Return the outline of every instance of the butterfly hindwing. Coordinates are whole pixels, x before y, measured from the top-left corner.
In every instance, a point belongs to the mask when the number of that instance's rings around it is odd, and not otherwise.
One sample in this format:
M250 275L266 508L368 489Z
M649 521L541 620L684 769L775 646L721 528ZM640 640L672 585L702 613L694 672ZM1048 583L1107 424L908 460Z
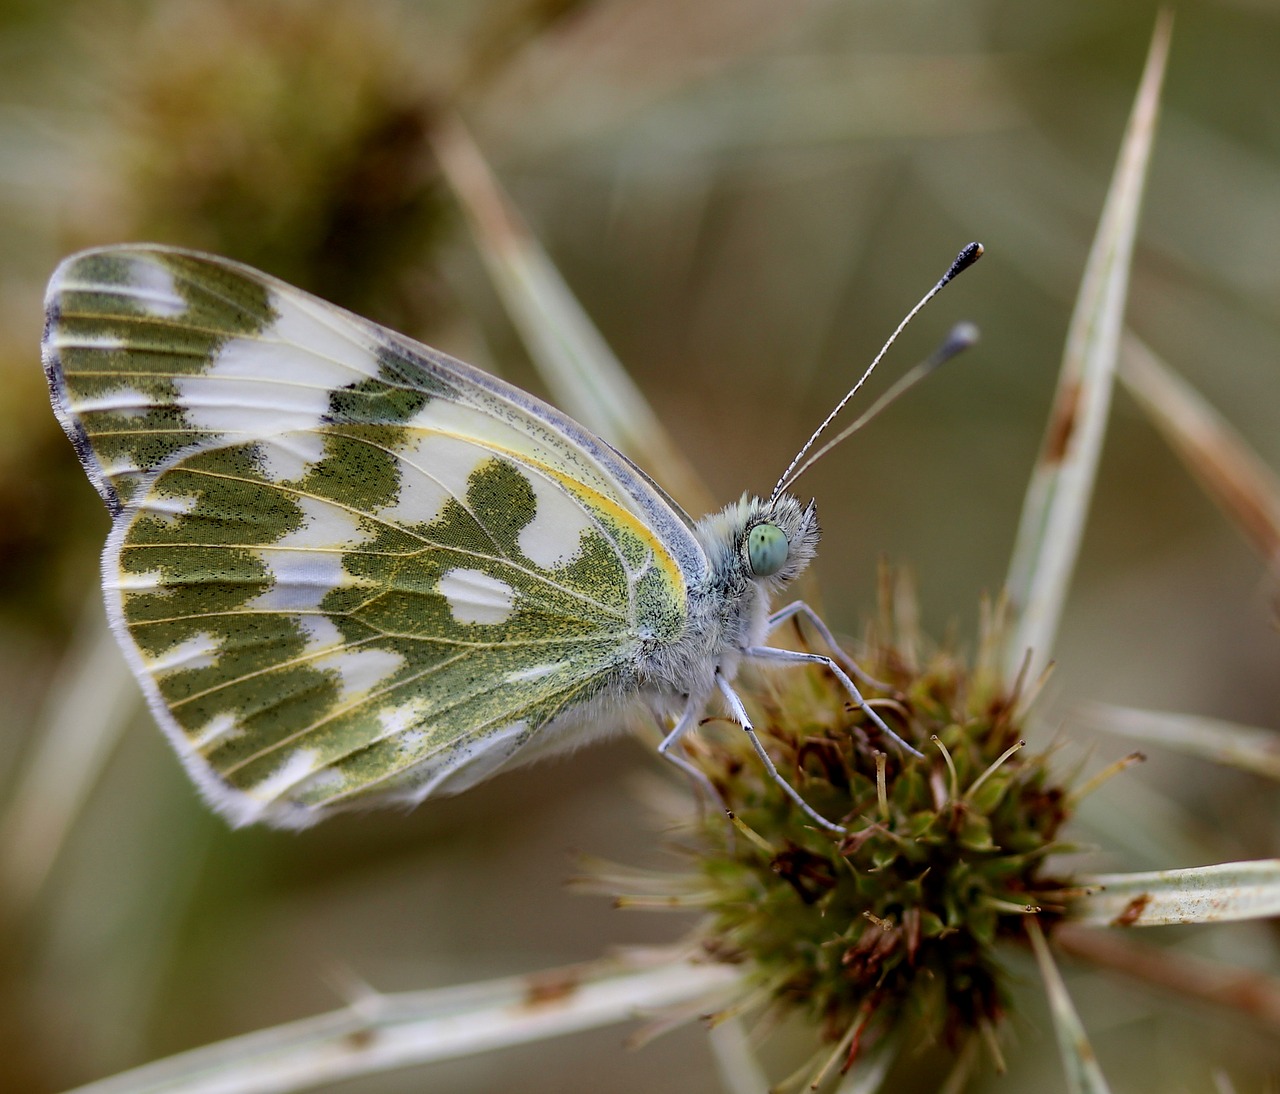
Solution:
M633 689L640 644L676 642L687 624L686 588L705 563L685 518L622 457L568 419L511 386L235 263L165 248L131 247L87 252L64 262L51 285L45 361L56 410L115 520L103 561L108 612L152 707L210 801L235 821L303 825L348 802L418 799L474 784L538 737L549 723L602 693Z

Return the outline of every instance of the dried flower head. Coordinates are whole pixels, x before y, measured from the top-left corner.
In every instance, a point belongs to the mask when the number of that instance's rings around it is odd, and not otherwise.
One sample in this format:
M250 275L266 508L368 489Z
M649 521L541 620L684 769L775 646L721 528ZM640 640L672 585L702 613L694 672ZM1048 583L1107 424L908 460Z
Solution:
M885 742L836 680L823 670L781 671L742 682L759 732L779 769L818 811L848 827L843 838L817 828L767 775L741 731L705 731L691 746L691 757L713 782L733 820L710 808L693 821L686 849L692 869L680 878L654 877L619 902L638 906L696 905L707 913L696 932L699 947L715 961L744 965L746 993L731 1009L761 1002L815 1020L849 1066L861 1048L905 1020L916 1023L923 1037L958 1045L973 1030L989 1034L1004 1014L1006 999L998 943L1025 939L1024 920L1032 912L1051 917L1064 882L1046 873L1045 862L1068 815L1069 796L1052 778L1045 755L1023 748L1021 697L1001 685L994 652L1000 648L1000 612L985 612L980 656L972 667L953 650L922 650L906 586L891 594L886 574L883 611L855 658L862 671L879 682L865 693L891 728L927 755L919 760Z

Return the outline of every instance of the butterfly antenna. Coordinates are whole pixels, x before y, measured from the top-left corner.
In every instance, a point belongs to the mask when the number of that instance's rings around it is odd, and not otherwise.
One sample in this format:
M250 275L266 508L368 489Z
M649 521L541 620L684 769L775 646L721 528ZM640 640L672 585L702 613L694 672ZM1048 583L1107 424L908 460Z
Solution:
M781 476L769 499L774 501L814 460L807 460L798 472L797 467L806 456L814 444L864 384L901 333L921 309L951 281L980 258L984 249L980 243L972 242L962 249L945 274L905 316L857 382L836 405L797 453ZM934 363L952 344L957 331L953 330L952 335L935 354L901 382L874 406L871 411L822 450L827 451L930 372L973 343L964 341Z
M978 328L973 323L963 322L954 326L945 339L930 357L919 363L881 395L871 407L833 438L814 451L784 480L775 489L775 496L787 490L807 470L833 449L877 416L904 394L953 358L976 344L979 338Z

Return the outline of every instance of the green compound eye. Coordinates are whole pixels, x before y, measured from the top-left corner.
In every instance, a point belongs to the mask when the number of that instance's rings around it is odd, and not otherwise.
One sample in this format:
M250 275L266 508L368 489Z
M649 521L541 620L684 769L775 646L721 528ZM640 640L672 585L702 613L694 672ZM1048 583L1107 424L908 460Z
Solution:
M748 534L748 562L753 575L757 577L766 577L775 574L785 565L788 555L788 542L784 533L777 526L770 524L758 524Z

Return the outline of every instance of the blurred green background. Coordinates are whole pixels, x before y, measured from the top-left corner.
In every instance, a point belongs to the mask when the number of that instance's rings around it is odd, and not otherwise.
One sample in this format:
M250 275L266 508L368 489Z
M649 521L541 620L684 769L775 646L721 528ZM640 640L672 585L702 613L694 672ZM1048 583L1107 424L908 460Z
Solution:
M140 703L53 859L42 858L58 814L56 766L24 828L13 820L41 741L62 731L68 772L85 759L65 703L78 685L101 706L124 663L101 653L96 558L109 522L49 410L38 359L43 284L60 256L83 245L141 239L197 246L240 258L541 390L424 142L439 109L456 107L551 257L721 504L746 489L767 490L799 445L964 242L982 239L988 256L926 311L889 358L881 389L963 317L982 327L983 343L806 476L826 528L815 592L835 628L854 633L872 609L878 557L914 567L927 630L973 635L980 593L999 589L1052 389L1070 308L1154 21L1154 4L730 0L35 3L0 4L0 708L0 813L5 895L0 951L0 1088L59 1090L194 1045L339 1006L352 976L387 991L442 985L589 959L615 944L674 940L680 919L622 913L563 888L577 850L626 862L662 863L662 841L631 788L659 765L631 738L509 775L411 814L341 817L303 834L229 830L205 810ZM1272 467L1280 467L1280 7L1265 0L1181 4L1130 296L1130 325L1231 420ZM1088 698L1194 712L1280 729L1280 646L1266 571L1121 392L1045 709L1051 723ZM1077 1002L1117 1090L1208 1090L1219 1067L1243 1091L1280 1074L1280 1048L1236 1015L1205 1014L1097 975L1076 975ZM1174 866L1279 853L1273 788L1158 756L1105 791L1099 832L1124 808L1153 824L1160 839L1095 859L1101 868ZM342 1090L711 1091L716 1080L702 1034L695 1026L628 1053L618 1028L456 1064L349 1083ZM1002 1090L1061 1089L1051 1031L1030 978ZM1242 965L1271 960L1268 927L1169 936ZM1128 749L1104 742L1092 765Z

